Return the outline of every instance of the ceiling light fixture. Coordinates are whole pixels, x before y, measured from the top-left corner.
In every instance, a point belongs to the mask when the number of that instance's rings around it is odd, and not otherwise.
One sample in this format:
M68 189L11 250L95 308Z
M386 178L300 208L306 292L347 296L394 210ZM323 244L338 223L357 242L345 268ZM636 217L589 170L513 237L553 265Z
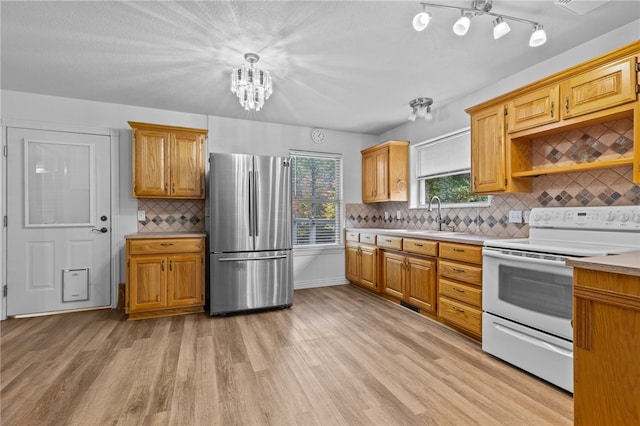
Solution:
M542 24L538 22L526 19L491 12L493 5L491 0L473 0L469 8L440 4L428 3L422 2L423 11L417 14L413 19L413 26L416 31L423 31L428 25L432 17L430 13L426 11L426 7L447 8L460 10L462 16L454 23L453 28L454 33L461 36L465 35L468 31L470 27L472 18L481 15L487 15L495 17L493 28L493 35L494 39L498 39L509 33L511 29L506 20L525 23L532 25L533 31L529 41L529 46L533 47L537 47L543 44L548 40ZM424 17L428 14L428 19Z
M411 101L409 104L412 109L412 111L408 117L408 121L415 121L417 117L419 117L429 121L432 119L431 106L433 104L433 100L430 98L423 97L421 98L417 98Z
M231 91L236 94L241 105L248 111L252 110L259 111L264 105L265 100L269 98L272 93L272 83L270 73L257 68L255 64L259 61L260 57L254 53L247 53L243 56L250 66L244 64L239 68L234 68L231 74Z

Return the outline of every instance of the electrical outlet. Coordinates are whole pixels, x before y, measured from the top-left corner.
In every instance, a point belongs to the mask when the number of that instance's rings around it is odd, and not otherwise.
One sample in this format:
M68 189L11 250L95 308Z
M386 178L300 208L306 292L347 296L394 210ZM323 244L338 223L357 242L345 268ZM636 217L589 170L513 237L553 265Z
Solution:
M389 212L385 211L384 213L384 217L385 221L388 220L389 220Z
M523 213L523 217L525 225L526 224L528 224L530 220L530 213L532 213L528 210L525 210Z
M396 219L399 220L401 219L401 211L396 211Z
M142 210L138 210L137 213L137 220L140 221L145 221L146 219L146 212Z
M509 211L509 223L522 223L522 211L518 210L511 210L513 211Z

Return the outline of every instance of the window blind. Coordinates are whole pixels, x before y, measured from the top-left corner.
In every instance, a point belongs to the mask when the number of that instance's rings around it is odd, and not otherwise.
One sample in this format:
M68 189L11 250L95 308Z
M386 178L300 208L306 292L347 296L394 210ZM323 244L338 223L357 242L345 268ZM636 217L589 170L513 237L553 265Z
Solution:
M470 169L471 162L470 155L470 132L468 129L463 131L440 138L426 142L416 147L417 162L416 169L417 178L419 179L456 174Z
M294 237L294 245L303 246L334 244L341 244L342 237L342 156L338 154L298 151L290 151L292 170L292 198Z

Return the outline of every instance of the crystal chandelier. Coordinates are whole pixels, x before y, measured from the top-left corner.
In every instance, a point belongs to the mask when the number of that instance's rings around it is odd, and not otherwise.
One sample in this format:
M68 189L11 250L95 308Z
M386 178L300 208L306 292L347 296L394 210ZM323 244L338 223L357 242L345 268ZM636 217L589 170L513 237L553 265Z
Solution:
M265 100L269 98L272 93L272 83L270 73L257 68L255 65L260 59L258 55L254 53L245 53L244 58L249 63L248 67L245 63L241 68L234 68L231 74L231 91L236 94L241 105L248 111L252 110L259 111L264 105Z

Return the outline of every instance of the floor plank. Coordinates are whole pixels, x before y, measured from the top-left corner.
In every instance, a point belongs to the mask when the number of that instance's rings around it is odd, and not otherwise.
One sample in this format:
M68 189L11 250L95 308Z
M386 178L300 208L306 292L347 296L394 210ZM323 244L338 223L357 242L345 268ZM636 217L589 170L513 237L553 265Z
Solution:
M573 420L572 395L482 352L479 345L436 322L350 285L296 291L294 305L289 309L213 318L205 314L131 321L122 312L106 310L7 320L0 323L0 423L4 425L355 425L470 424L489 425L571 425Z

